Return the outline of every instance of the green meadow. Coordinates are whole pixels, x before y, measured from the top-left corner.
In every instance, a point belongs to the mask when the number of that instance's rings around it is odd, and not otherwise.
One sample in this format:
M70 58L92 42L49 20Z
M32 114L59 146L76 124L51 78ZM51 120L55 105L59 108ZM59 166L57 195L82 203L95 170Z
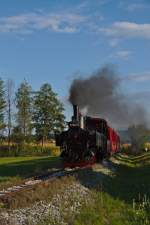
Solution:
M26 157L28 156L24 157L8 157L0 158L0 189L1 189L8 186L16 184L20 182L24 179L33 176L38 175L42 173L44 173L52 169L58 168L62 165L61 164L59 157L55 156L41 156L43 157L35 156Z
M83 207L80 214L76 217L74 225L108 225L106 224L115 225L150 225L150 154L147 153L142 155L134 157L120 154L115 156L114 162L112 161L112 165L116 168L115 175L111 176L103 175L103 180L101 184L92 188L92 192L94 201L90 204ZM114 163L115 161L119 162L119 164Z

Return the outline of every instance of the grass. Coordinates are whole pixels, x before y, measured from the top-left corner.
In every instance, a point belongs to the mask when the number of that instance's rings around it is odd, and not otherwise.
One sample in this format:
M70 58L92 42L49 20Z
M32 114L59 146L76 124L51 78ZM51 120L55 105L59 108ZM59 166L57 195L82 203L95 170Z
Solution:
M131 156L119 154L116 156L117 159L121 161L121 163L125 162L127 164L133 167L137 166L138 164L139 166L145 164L143 163L147 164L148 164L148 163L150 160L150 152L146 152L148 153L144 153L137 156Z
M91 191L91 202L82 206L80 214L75 216L75 220L70 224L75 225L150 225L150 178L150 153L148 152L137 156L132 156L121 154L116 155L110 162L111 166L115 169L115 174L111 175L105 174L101 171L90 168L83 170L75 177L83 186L88 187ZM54 167L57 168L61 165L58 157L20 157L14 158L0 158L0 186L8 181L12 179L23 179L28 176L37 173L40 171L45 171ZM70 182L74 182L72 178L64 178L50 184L45 183L34 188L34 191L30 192L21 193L8 203L6 207L11 208L17 208L27 206L33 202L47 199L49 202L53 194L57 193L61 187L65 189ZM50 218L47 218L47 224L52 224ZM68 213L68 224L71 219ZM120 163L116 165L116 159Z
M138 210L140 209L135 210L132 206L126 204L118 199L115 199L111 196L106 193L94 192L93 193L93 197L94 201L89 205L85 205L82 207L80 215L77 216L74 222L74 225L147 225L149 224L148 217L145 211L146 210Z
M132 157L121 155L120 154L115 157L120 160L120 164L118 165L112 163L113 167L117 168L116 169L115 176L111 177L110 176L106 176L103 183L103 187L104 191L105 191L113 197L121 200L126 202L127 203L132 204L134 198L135 201L139 201L139 196L141 196L141 198L146 195L149 199L150 197L150 178L149 180L150 172L150 163L149 159L150 155L148 152L148 154L144 154L139 156L133 157L132 155Z
M81 211L80 215L77 216L74 225L131 225L150 225L150 178L149 180L150 172L150 154L149 153L134 157L127 156L120 154L115 157L121 163L117 165L112 162L112 167L116 168L116 172L115 176L108 176L103 174L101 175L102 179L98 184L91 188L93 195L94 202L89 205L84 205ZM87 185L87 181L85 182L81 177L81 182L85 185ZM95 172L93 170L93 176L97 177ZM99 176L100 178L100 171Z
M2 203L1 204L1 210L12 209L17 209L22 208L29 207L34 204L34 203L39 201L50 202L54 195L62 193L69 185L73 184L74 180L74 178L70 176L68 177L64 177L55 179L50 182L48 182L46 181L40 184L33 186L35 187L31 190L21 191L20 192L16 194L14 193L13 197L9 198Z
M27 178L31 176L34 176L47 171L53 169L61 168L61 162L59 158L59 157L54 156L40 157L35 157L31 156L33 157L14 157L0 158L0 189L2 189L8 186L13 185L14 185L21 182L23 180L21 179Z
M150 173L150 168L149 153L148 153L134 157L121 154L116 155L115 159L110 162L112 167L116 169L115 175L106 175L100 171L89 168L79 172L76 178L83 185L87 187L91 190L91 201L87 203L83 203L79 214L77 214L73 220L69 217L70 213L68 211L68 219L66 220L66 224L79 225L150 225L150 181L149 177ZM43 225L60 225L60 224L51 220L51 218L47 218L47 220ZM118 164L114 163L116 159L120 163Z

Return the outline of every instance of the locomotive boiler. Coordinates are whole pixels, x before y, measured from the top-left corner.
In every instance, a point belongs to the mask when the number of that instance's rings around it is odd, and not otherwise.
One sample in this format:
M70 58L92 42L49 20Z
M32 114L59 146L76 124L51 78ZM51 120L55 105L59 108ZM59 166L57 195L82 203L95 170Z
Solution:
M68 124L68 129L62 133L56 134L56 146L60 146L61 152L61 156L63 160L65 167L70 167L83 166L94 163L118 151L120 146L120 139L118 135L112 128L108 126L107 121L103 119L86 116L82 116L77 105L73 105L73 113L72 120Z

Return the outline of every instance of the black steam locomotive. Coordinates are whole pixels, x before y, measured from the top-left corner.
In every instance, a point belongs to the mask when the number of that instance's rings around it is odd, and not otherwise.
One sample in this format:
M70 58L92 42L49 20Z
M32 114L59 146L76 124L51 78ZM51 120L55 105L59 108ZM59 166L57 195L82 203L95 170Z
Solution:
M119 141L120 143L119 137L113 129L108 127L107 123L104 119L88 117L88 116L84 117L79 113L79 109L77 105L74 105L73 108L74 114L72 118L72 121L68 123L68 130L56 135L56 145L61 147L61 156L64 162L65 167L83 166L88 164L92 164L97 161L109 155L113 152L118 151L119 147Z

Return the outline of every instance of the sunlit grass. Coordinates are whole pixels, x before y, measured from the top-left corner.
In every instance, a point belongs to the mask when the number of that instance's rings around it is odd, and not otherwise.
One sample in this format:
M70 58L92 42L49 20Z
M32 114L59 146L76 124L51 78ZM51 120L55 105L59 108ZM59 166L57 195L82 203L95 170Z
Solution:
M57 168L61 168L61 162L59 158L59 157L50 156L46 157L37 157L32 156L28 157L12 157L0 158L0 189L2 189L5 187L16 184L22 180L22 179L33 176L38 175L42 173L44 173L52 169Z
M74 225L123 225L150 225L150 178L149 180L150 172L150 159L149 161L150 153L145 153L138 156L129 156L122 154L116 155L116 159L120 162L117 164L113 163L113 165L116 169L116 175L111 177L103 175L103 178L100 186L96 186L96 191L92 188L93 197L90 205L85 205L81 210L80 215L77 216Z

